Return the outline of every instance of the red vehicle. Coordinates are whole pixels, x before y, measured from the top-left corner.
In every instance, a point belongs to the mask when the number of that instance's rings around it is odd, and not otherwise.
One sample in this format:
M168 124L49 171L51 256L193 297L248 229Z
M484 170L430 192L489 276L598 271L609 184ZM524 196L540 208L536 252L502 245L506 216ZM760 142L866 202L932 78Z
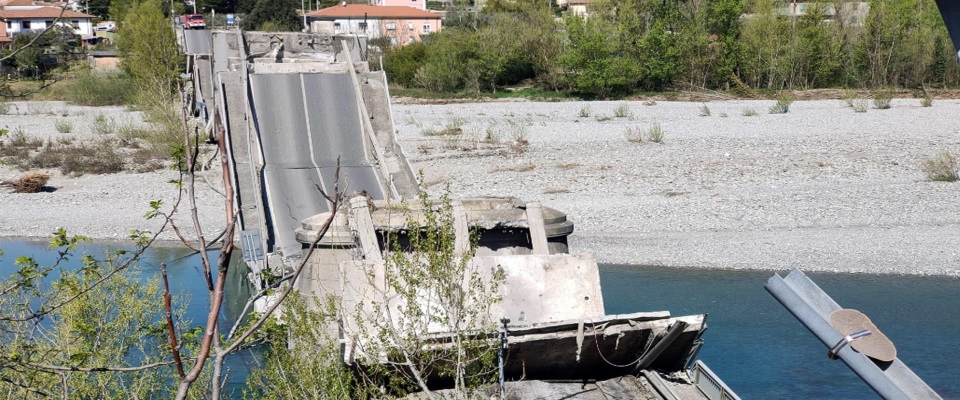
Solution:
M181 23L184 29L205 29L205 20L203 14L188 14L180 16Z

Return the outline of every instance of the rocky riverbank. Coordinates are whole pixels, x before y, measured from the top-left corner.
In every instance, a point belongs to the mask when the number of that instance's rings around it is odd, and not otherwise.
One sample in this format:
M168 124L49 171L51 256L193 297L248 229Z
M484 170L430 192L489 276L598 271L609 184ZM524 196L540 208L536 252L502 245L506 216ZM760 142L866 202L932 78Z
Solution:
M857 112L839 100L797 101L783 114L767 113L774 101L658 102L497 102L442 104L397 104L392 108L398 137L415 169L422 169L434 194L448 185L455 196L513 196L566 212L577 228L570 240L572 252L594 252L600 262L608 263L686 267L778 270L796 267L806 270L876 273L960 275L960 183L929 182L921 171L921 161L945 151L960 155L960 100L935 100L932 107L922 107L918 99L894 99L891 109ZM47 237L57 226L98 239L123 239L131 229L157 229L160 221L143 219L151 201L161 199L170 208L178 194L167 181L178 176L170 170L139 174L86 175L76 178L53 175L50 192L25 195L0 191L0 237ZM1 116L0 126L47 138L63 136L52 127L54 119L73 119L81 137L84 123L101 110L79 108L67 117L22 113ZM208 237L214 235L224 224L218 171L212 170L198 184L198 211ZM20 174L8 166L0 166L0 179L9 180ZM181 203L179 223L187 227L189 204ZM661 143L651 141L650 130L658 124L663 135Z

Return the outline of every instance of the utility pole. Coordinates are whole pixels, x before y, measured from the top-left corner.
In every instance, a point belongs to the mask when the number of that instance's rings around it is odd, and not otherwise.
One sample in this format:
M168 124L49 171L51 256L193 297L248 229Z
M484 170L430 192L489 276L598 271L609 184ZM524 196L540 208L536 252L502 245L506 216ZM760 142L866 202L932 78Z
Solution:
M307 11L305 7L305 0L301 0L301 11L303 20L304 32L308 31L306 13Z

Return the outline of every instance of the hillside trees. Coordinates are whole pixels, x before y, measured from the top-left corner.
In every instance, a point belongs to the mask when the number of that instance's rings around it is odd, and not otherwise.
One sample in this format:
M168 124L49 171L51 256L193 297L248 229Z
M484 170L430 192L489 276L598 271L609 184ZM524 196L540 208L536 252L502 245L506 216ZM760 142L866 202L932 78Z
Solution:
M293 0L258 0L253 6L247 17L241 21L241 28L245 30L286 31L299 31L303 29L303 24L296 11L299 7L300 3Z

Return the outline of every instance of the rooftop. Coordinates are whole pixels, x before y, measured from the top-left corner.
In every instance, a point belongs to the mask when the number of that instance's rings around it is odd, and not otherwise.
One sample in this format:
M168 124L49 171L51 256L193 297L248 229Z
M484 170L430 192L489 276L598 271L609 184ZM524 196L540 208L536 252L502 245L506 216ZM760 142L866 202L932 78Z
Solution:
M359 4L349 4L330 7L311 12L305 15L309 17L334 19L332 18L362 18L381 19L385 18L408 19L438 19L442 17L439 14L406 6L375 6Z

